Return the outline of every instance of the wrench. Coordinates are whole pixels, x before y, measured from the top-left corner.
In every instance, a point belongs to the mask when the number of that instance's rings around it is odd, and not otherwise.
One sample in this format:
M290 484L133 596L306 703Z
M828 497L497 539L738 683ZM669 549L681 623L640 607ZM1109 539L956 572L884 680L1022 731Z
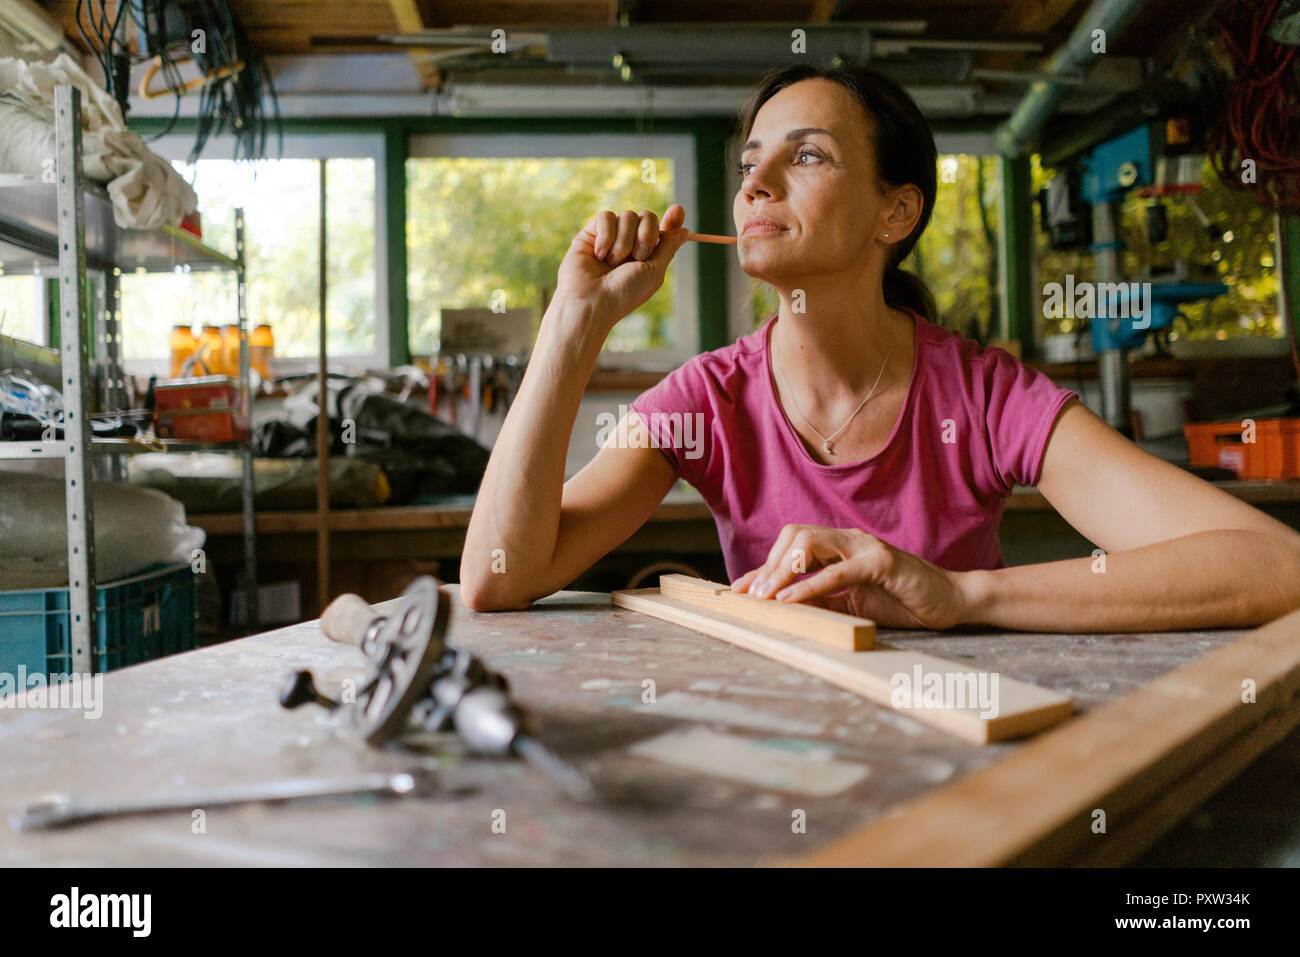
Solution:
M435 780L434 771L416 769L408 772L367 774L352 778L331 779L307 778L255 783L164 795L81 800L61 793L26 805L10 818L11 826L18 831L66 827L112 817L267 802L279 802L310 798L341 797L372 795L399 796L424 794L432 790Z

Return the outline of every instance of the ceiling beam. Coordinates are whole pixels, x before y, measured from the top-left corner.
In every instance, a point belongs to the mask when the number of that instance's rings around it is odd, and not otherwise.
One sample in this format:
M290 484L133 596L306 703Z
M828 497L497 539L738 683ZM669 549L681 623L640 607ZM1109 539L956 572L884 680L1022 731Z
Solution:
M426 28L416 0L388 0L400 33L419 33ZM441 91L444 77L436 64L424 52L412 50L410 55L416 70L425 89Z
M813 0L809 15L809 21L814 24L823 24L828 23L837 18L837 9L840 5L840 0Z
M1004 10L994 26L994 32L1013 32L1027 34L1054 35L1062 26L1065 19L1076 9L1086 10L1089 5L1087 0L1014 0ZM1022 55L1003 53L993 53L983 57L981 66L992 69L1026 68L1028 58Z
M619 26L629 26L633 23L641 20L641 0L612 0L611 17L611 24Z
M1006 7L996 25L997 30L1025 33L1048 33L1055 29L1064 17L1074 8L1085 5L1076 0L1017 0Z

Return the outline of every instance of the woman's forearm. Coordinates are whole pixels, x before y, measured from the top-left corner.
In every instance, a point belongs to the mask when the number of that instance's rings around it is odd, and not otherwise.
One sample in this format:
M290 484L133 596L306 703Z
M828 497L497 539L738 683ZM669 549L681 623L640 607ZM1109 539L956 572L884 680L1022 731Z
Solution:
M1039 632L1087 632L1188 630L1215 627L1246 627L1268 622L1300 606L1300 537L1235 529L1202 532L1127 551L1057 562L959 573L959 582L967 597L966 623Z
M462 597L473 607L526 605L531 598L516 585L524 581L542 585L556 545L561 511L566 453L582 397L609 327L595 318L588 303L558 298L551 303L545 315L520 388L493 447L468 528L461 566Z

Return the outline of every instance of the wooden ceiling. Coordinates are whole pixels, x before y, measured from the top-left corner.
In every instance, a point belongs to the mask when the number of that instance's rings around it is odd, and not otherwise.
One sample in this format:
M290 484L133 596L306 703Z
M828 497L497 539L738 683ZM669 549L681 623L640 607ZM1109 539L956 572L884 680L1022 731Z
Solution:
M394 51L394 46L378 41L381 36L430 29L465 27L545 30L549 26L613 26L621 24L761 23L809 23L917 20L926 22L926 37L994 40L1015 39L1041 43L1044 55L1059 46L1093 0L457 0L228 0L229 6L262 54L332 54ZM1111 51L1119 55L1160 56L1168 52L1182 28L1211 4L1212 0L1149 0ZM76 20L77 0L50 0L41 4L59 20L70 37L82 44ZM984 54L979 64L1003 69L1031 66L1039 56ZM431 63L420 64L418 55L413 60L428 85L440 85L442 77Z

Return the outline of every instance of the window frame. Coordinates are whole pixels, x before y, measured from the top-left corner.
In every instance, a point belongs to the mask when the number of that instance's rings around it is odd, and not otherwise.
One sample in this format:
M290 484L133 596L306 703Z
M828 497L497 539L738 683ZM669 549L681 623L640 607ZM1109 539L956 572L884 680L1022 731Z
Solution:
M434 158L551 158L568 159L666 156L672 160L676 201L686 209L688 225L698 214L696 137L688 133L435 133L411 133L404 161ZM630 364L667 371L699 354L699 266L696 243L688 243L677 253L670 268L674 271L673 312L673 348L614 353L603 349L597 362L599 368L626 367ZM573 224L575 233L585 224Z

